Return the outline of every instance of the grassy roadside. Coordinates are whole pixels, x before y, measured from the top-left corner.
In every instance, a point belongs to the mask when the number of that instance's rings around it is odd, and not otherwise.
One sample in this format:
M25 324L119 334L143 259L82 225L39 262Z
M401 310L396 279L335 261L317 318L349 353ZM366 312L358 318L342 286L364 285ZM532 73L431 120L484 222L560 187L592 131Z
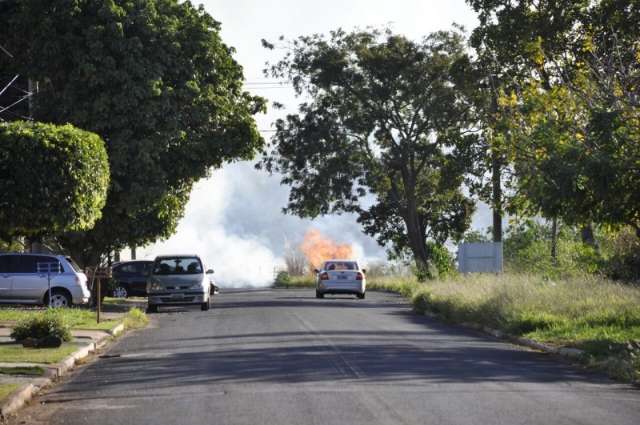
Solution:
M58 348L40 348L36 349L28 348L24 348L20 343L13 343L9 344L4 344L0 345L0 361L8 363L37 363L52 364L61 361L77 350L79 346L72 343L64 344Z
M435 313L445 320L455 323L473 323L491 327L516 336L521 336L552 345L578 348L584 350L587 356L584 360L587 365L606 370L613 377L627 381L640 381L640 287L620 284L595 276L573 277L555 281L545 279L540 276L517 274L459 276L442 280L420 283L409 277L370 277L367 281L367 289L397 292L410 299L416 311ZM311 288L315 285L310 277L291 277L286 286L296 288Z
M70 327L72 329L97 330L103 330L107 331L119 324L120 320L104 320L100 323L96 323L96 313L90 310L75 308L67 308L63 309L58 309L59 313ZM18 322L27 319L36 315L43 315L47 310L42 308L36 309L4 308L0 310L0 322Z
M42 367L38 366L18 366L16 367L0 367L0 374L5 375L11 375L32 376L40 376L44 375L45 371Z
M19 385L20 384L11 383L7 384L0 384L0 401L2 401L13 392L18 389Z
M123 322L126 329L139 329L143 328L147 326L149 322L147 315L140 309L136 307L131 308L125 316Z

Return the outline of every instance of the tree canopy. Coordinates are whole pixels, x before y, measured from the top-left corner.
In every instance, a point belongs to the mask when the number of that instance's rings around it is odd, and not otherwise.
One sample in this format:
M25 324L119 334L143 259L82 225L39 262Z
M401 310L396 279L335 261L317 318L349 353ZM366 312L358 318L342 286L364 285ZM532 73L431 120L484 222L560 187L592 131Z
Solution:
M220 36L220 24L204 11L187 1L167 0L99 0L55 1L38 0L10 1L0 3L0 34L5 48L13 53L15 59L8 64L12 71L38 81L40 90L34 100L33 116L37 120L56 123L70 123L98 134L106 140L112 176L107 202L102 217L91 231L67 236L67 245L81 249L87 248L93 253L102 253L127 245L139 245L170 235L182 214L193 182L207 175L212 167L219 167L226 161L251 158L263 143L252 116L264 109L264 101L242 90L242 68L233 58L234 50L223 42Z
M499 109L506 118L510 139L503 150L513 168L511 208L532 215L541 214L547 217L558 217L571 224L586 225L592 222L640 227L640 203L637 195L638 161L639 110L637 101L640 60L638 49L640 3L634 0L566 1L540 2L525 0L515 2L471 0L470 4L479 12L481 24L472 35L472 44L497 62L509 85L501 91Z
M98 135L78 129L70 125L58 126L47 124L18 121L0 124L0 189L2 196L0 203L0 236L7 241L16 236L37 236L53 235L68 231L78 231L90 229L99 218L106 199L109 182L109 172L107 155L103 140Z
M292 41L285 58L264 71L271 77L289 79L299 95L311 98L299 105L299 112L276 122L276 133L261 163L267 170L282 173L282 183L292 186L286 211L304 217L343 212L356 212L366 233L375 237L381 245L390 244L397 255L409 251L419 267L425 267L430 259L429 239L441 245L450 238L458 239L469 226L474 204L460 191L466 167L458 148L470 136L463 133L468 123L467 106L458 95L452 75L452 66L464 56L463 36L456 32L438 32L416 42L387 31L358 31L349 33L337 29L327 37L320 35L304 36ZM265 41L266 48L274 46Z

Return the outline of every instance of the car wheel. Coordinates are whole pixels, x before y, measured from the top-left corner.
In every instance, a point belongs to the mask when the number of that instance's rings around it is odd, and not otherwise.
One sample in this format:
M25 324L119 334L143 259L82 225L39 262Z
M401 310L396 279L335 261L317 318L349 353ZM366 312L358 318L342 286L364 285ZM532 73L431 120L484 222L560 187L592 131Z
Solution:
M365 293L361 293L363 294L357 294L358 299L365 299Z
M201 310L204 311L208 311L210 308L211 303L210 299L210 297L208 301L201 304Z
M324 294L318 291L316 291L316 298L320 299L324 298Z
M148 304L148 306L146 312L149 313L157 313L158 311L158 306L154 304Z
M113 297L118 298L127 298L128 296L128 292L126 287L122 286L117 286L113 291L112 293Z
M49 300L47 294L46 304L54 308L58 308L71 307L72 303L71 297L66 292L58 290L53 290L51 296L51 300Z

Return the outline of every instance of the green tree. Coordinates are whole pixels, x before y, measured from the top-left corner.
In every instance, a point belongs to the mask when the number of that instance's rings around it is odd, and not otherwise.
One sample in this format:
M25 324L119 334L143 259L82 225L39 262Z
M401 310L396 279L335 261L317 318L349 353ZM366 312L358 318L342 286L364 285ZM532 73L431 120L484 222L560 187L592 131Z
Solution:
M0 204L0 235L5 241L20 236L37 237L57 235L67 231L89 230L100 217L106 199L109 182L109 172L108 159L103 140L96 134L78 129L70 125L58 126L47 124L17 121L0 124L0 190L3 195Z
M634 0L576 1L505 1L469 0L470 4L480 13L481 26L474 31L472 38L474 45L490 50L514 84L499 100L504 114L512 117L507 148L514 171L512 208L534 215L541 214L554 220L561 218L565 223L583 225L582 235L585 242L592 238L591 223L629 224L638 228L640 203L637 194L638 125L638 108L632 104L637 97L638 68L637 43L639 32L640 3ZM555 229L552 238L552 253L555 253Z
M68 235L63 241L82 262L96 262L98 255L128 245L141 245L171 235L181 215L193 183L227 161L252 158L263 143L252 116L265 108L263 100L242 90L242 68L232 57L234 50L220 39L220 24L204 11L187 1L167 0L57 0L10 1L0 2L0 36L4 46L14 54L14 60L8 64L12 71L39 81L40 91L34 99L33 117L42 121L73 124L101 135L106 142L112 173L112 181L103 215L92 230Z
M311 98L299 106L299 112L276 122L276 131L271 147L260 164L268 170L283 173L282 183L292 186L286 211L304 217L343 212L355 212L366 233L375 237L381 245L389 245L400 256L409 251L420 270L426 271L433 254L429 240L440 246L450 238L458 240L469 226L475 204L462 193L461 188L467 165L458 148L474 135L465 135L468 107L459 95L452 76L452 66L464 57L464 39L459 33L441 32L430 35L419 43L389 32L368 31L347 33L339 29L328 36L317 35L297 38L283 59L264 72L276 78L286 78L292 83L298 95ZM264 41L266 47L274 46Z

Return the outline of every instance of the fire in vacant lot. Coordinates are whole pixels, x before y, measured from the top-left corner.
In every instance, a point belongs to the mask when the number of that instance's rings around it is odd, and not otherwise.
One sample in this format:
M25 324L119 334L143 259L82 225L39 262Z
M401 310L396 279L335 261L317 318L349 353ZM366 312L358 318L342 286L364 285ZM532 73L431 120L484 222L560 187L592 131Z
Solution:
M305 256L311 271L315 268L320 268L323 262L327 260L336 258L341 259L347 259L352 257L353 253L353 248L351 244L339 243L335 242L323 235L317 229L309 229L306 233L300 249Z

